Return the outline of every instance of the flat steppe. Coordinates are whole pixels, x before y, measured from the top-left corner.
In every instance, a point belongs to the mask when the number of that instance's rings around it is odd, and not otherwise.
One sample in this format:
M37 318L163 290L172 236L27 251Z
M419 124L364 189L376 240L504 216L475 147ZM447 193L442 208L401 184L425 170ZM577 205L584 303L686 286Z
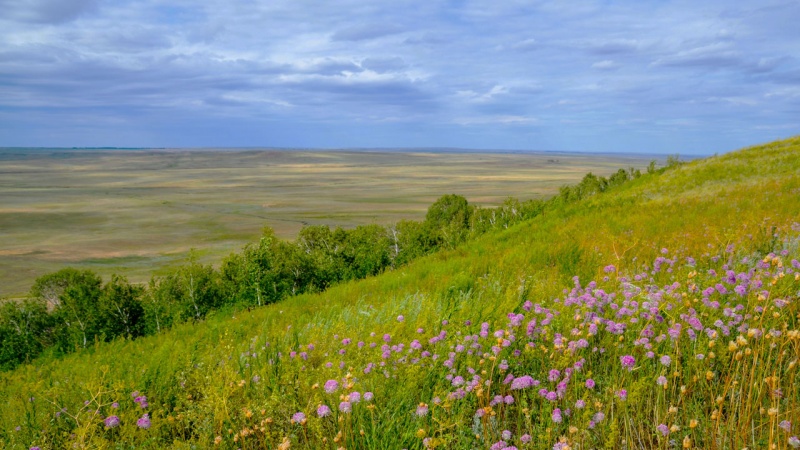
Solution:
M258 237L264 225L273 228L278 235L291 240L305 223L347 227L374 223L385 225L404 219L422 220L428 206L443 194L457 193L480 206L496 206L509 196L523 200L551 196L560 186L577 182L588 172L606 176L620 168L644 168L654 156L638 155L537 152L363 151L176 149L143 150L0 149L0 297L21 297L38 276L68 266L91 269L103 275L121 274L138 283L185 261L191 248L202 262L214 263Z

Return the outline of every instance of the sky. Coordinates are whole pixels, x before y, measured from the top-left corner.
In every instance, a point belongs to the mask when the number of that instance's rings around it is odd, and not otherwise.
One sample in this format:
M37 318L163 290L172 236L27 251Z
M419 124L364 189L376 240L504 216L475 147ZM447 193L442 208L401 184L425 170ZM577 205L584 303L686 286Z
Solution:
M658 153L700 155L723 152L800 133L800 1L683 1L627 0L615 1L325 0L0 0L0 146L233 147L351 148L453 147L477 149Z

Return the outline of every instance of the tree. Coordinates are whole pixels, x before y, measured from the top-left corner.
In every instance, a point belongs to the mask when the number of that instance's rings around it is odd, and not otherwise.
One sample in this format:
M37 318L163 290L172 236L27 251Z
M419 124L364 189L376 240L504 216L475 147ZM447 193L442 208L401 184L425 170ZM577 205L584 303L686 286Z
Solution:
M468 234L472 209L465 198L459 195L451 194L441 197L429 207L424 224L429 228L429 232L438 237L442 245L448 248L453 248L460 243L466 240Z
M55 332L57 344L60 350L68 352L76 348L83 348L98 335L100 330L98 326L98 301L101 294L102 279L91 270L79 270L71 268L66 268L57 272L39 277L34 283L30 293L33 298L43 300L53 311L53 316L57 325Z
M144 334L144 309L140 301L144 292L144 287L129 284L126 278L113 274L111 280L104 286L99 303L99 318L102 331L105 335L106 340L110 340L118 336L125 336L129 338L134 338Z
M10 370L22 363L30 361L37 356L49 345L50 329L52 325L52 318L48 315L45 302L29 299L20 303L14 302L7 302L0 304L0 352L0 370Z

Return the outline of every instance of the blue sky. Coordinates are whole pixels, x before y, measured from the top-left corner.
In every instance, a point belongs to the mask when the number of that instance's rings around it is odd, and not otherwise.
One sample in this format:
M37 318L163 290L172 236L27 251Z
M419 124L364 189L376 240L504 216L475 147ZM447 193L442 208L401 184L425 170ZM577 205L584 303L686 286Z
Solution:
M104 0L0 0L0 146L313 147L430 147L710 154L800 133L800 2L672 1L404 1Z

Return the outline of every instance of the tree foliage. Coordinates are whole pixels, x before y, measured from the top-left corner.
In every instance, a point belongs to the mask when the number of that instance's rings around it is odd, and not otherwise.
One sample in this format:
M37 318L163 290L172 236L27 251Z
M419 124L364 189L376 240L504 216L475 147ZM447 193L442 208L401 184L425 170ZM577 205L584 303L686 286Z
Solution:
M495 209L471 206L465 197L453 194L442 196L429 207L423 222L404 220L387 227L374 224L347 229L317 225L304 227L293 242L278 239L272 229L266 227L258 241L248 244L222 261L218 270L210 265L200 264L192 251L184 264L164 276L153 276L147 286L130 284L125 277L115 275L104 285L101 278L91 271L66 268L38 278L31 289L29 299L21 303L5 303L0 310L0 368L7 369L34 358L51 346L58 353L65 353L85 348L95 342L159 333L180 322L202 320L210 311L229 305L256 307L271 304L298 293L322 291L337 283L376 275L442 249L450 249L485 233L506 228L544 213L552 205L574 202L606 191L641 176L637 169L619 170L606 179L589 173L576 185L562 187L554 199L521 201L510 197ZM671 157L666 168L656 169L654 161L648 169L648 173L658 173L681 164L676 157Z

